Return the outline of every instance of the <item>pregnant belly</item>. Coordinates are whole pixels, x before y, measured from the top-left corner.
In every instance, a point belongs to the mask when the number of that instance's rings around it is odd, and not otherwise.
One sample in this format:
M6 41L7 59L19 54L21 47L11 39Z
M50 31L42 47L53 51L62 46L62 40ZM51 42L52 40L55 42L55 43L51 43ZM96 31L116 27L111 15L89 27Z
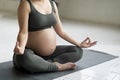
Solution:
M50 28L51 29L39 30L41 31L30 32L28 38L27 47L31 49L37 53L39 55L46 56L51 55L54 51L56 47L56 40L54 31Z

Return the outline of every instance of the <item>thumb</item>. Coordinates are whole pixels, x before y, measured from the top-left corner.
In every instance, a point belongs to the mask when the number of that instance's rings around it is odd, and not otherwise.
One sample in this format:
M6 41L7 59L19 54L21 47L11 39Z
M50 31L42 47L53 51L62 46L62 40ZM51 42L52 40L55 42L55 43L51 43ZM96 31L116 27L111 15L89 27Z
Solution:
M19 42L17 40L16 45L16 47L19 47Z
M19 45L19 42L17 40L16 45Z

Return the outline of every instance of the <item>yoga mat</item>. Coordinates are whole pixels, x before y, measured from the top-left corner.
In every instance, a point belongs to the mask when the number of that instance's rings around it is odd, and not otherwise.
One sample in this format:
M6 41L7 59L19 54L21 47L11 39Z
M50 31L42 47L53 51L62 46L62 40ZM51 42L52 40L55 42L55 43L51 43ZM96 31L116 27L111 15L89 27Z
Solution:
M86 68L91 67L95 65L97 65L104 62L111 60L115 58L117 58L117 56L115 56L105 53L97 51L84 49L83 52L84 52L83 55L82 59L75 63L79 66L74 70L71 70L59 72L53 72L45 73L41 73L29 74L25 72L21 72L16 70L13 68L13 64L12 61L1 63L0 64L0 80L51 80L55 78L60 77L64 75L66 75L76 71L81 70Z

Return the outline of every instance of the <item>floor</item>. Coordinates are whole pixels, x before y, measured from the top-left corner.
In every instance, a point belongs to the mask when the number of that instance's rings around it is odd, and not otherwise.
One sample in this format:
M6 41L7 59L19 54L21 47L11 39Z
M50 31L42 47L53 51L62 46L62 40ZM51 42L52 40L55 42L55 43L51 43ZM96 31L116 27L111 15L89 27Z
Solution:
M106 52L106 53L118 56L120 56L120 27L116 26L108 25L101 25L85 23L78 22L66 20L62 20L63 26L63 27L66 31L67 32L75 39L80 42L86 38L86 37L90 37L92 41L97 40L98 42L96 46L87 49L99 50L98 51ZM120 58L116 58L116 59L109 61L106 62L89 68L79 71L63 76L55 79L53 80L120 80ZM12 14L13 15L9 14L9 15L6 13L0 13L0 49L0 63L12 60L13 50L15 43L18 31L18 25L16 17ZM57 43L58 45L67 44L65 45L71 44L58 37L57 35Z

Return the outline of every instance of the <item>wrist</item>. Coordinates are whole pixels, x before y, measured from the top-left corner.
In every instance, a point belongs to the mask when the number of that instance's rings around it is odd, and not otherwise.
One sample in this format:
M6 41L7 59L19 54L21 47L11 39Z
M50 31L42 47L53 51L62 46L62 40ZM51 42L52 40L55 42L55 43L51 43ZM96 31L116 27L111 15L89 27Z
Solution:
M25 48L25 43L23 42L19 42L19 47L23 49Z
M81 44L80 43L76 43L76 46L81 47Z
M25 48L25 46L23 42L17 41L17 47L18 47L22 50L26 49Z

